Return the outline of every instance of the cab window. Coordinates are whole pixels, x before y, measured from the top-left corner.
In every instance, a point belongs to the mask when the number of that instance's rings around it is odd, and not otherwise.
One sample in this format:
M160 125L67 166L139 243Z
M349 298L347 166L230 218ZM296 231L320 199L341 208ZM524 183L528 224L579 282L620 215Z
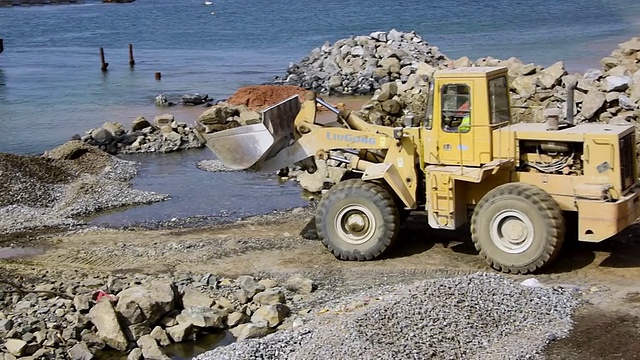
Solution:
M458 132L465 133L469 132L471 124L470 113L470 89L468 85L464 84L444 84L441 90L442 98L441 110L442 108L442 129L446 132Z
M434 81L432 80L429 84L427 99L425 123L425 128L429 130L431 130L433 125L433 115L434 93Z
M491 124L497 124L510 121L509 97L508 93L509 91L506 77L502 76L503 77L496 78L489 81L490 110L491 118Z

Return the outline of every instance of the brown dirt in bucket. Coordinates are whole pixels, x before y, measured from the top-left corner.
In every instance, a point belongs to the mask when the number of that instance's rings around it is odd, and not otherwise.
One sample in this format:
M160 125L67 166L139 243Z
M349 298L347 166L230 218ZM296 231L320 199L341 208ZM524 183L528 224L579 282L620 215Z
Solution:
M230 97L227 102L232 105L245 105L253 110L261 110L269 106L273 105L294 95L299 95L302 100L306 91L306 90L300 87L285 85L256 85L254 86L248 86L240 88L237 92Z

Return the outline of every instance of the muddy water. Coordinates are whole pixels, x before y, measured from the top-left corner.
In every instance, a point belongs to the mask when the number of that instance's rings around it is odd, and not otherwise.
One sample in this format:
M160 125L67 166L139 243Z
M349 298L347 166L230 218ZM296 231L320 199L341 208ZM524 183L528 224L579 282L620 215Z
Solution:
M309 202L303 198L300 186L293 181L283 182L275 175L240 171L228 172L208 172L197 168L196 164L203 159L216 159L210 150L204 148L165 154L150 154L120 156L121 158L140 162L139 175L133 179L133 186L137 189L168 194L172 197L168 201L111 212L91 219L90 223L116 226L153 221L166 221L175 218L201 216L209 216L233 219L279 210L305 206Z
M0 260L10 259L17 258L21 258L38 255L43 254L46 250L39 248L23 248L15 247L17 248L11 247L0 247Z
M173 360L188 360L200 354L218 347L230 344L234 342L234 338L228 331L217 333L213 333L205 334L195 341L191 342L175 343L163 348L163 351ZM96 355L96 360L127 360L127 355L117 351L104 351Z

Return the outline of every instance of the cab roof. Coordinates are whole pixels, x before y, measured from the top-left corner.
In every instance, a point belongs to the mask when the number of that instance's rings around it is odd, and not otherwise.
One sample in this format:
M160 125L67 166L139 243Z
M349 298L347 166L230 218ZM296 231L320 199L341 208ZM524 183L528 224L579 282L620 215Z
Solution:
M461 67L453 69L445 69L436 71L434 75L435 78L458 78L462 77L485 78L489 78L498 75L506 74L508 70L506 66L485 66L483 67Z

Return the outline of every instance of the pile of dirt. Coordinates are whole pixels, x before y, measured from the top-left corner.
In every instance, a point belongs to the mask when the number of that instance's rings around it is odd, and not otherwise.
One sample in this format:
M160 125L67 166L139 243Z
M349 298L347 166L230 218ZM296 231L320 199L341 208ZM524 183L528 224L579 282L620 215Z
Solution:
M0 153L0 206L19 205L38 207L47 207L59 197L59 188L54 185L68 184L77 179L80 174L98 174L111 164L111 156L98 149L86 145L79 141L71 141L41 156L25 156Z
M73 171L79 173L86 173L94 175L102 173L106 167L112 164L113 160L113 156L93 146L88 145L81 141L70 141L66 143L46 152L43 157L52 159L59 166L63 166L69 168Z
M0 154L0 242L5 234L28 233L47 228L67 228L71 226L81 226L85 223L76 217L94 214L107 210L162 201L169 199L169 195L133 189L130 181L137 173L138 163L117 158L103 151L78 141L71 141L40 156L23 156L8 154Z
M227 100L228 103L235 106L244 105L253 110L261 110L266 107L271 106L294 95L299 95L302 100L306 91L306 90L300 87L287 85L257 85L253 86L247 86L241 88Z
M57 160L34 156L21 156L9 154L0 154L0 207L17 204L31 206L35 206L49 203L55 200L58 194L54 185L65 184L73 180L75 177L74 173L68 168L59 164Z

